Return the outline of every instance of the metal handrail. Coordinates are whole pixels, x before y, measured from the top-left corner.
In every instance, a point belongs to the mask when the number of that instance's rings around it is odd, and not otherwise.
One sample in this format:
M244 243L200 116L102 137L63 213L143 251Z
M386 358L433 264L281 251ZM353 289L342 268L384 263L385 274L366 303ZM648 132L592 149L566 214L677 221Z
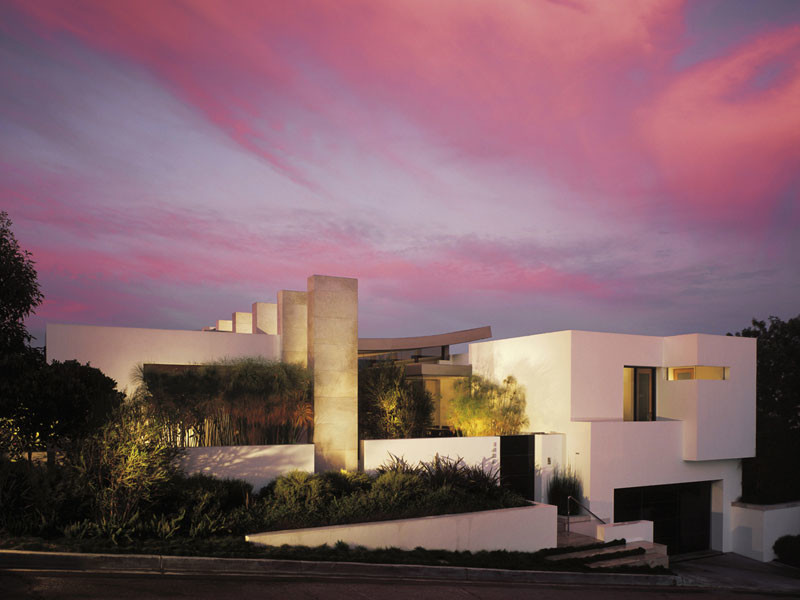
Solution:
M603 524L607 524L605 521L594 513L587 507L580 502L575 498L570 495L567 501L567 527L566 529L569 534L570 530L570 515L571 517L570 508L570 500L571 500L588 512L592 516Z

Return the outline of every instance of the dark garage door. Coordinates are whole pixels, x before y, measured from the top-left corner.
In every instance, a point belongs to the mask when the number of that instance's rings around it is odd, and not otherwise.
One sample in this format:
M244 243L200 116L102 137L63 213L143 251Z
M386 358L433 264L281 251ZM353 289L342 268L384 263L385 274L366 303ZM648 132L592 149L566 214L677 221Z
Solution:
M650 519L654 525L654 542L667 544L669 554L678 554L710 549L711 499L711 482L696 482L694 483L676 484L615 489L614 498L614 522Z

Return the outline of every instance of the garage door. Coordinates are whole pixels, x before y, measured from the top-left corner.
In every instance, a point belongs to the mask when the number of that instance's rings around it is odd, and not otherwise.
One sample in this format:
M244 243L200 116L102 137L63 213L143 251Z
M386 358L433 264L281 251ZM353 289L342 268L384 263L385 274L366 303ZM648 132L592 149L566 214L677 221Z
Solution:
M679 554L710 549L711 499L711 482L695 482L689 483L614 489L614 522L650 519L654 524L654 542L667 544L669 554Z

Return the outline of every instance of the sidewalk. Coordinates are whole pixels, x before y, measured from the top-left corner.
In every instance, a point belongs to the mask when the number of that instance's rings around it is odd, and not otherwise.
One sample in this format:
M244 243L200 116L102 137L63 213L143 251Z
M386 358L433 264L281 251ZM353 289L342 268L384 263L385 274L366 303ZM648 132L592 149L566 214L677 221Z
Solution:
M362 563L190 557L145 555L111 555L0 550L0 570L75 571L160 574L167 575L199 573L233 576L265 576L288 575L298 576L399 578L433 580L586 585L683 587L800 595L800 570L774 563L766 564L732 554L727 554L679 562L671 566L676 575L660 575L531 571L407 565L387 565Z
M800 569L774 562L764 563L732 553L727 553L701 558L682 561L673 561L669 567L682 579L680 585L733 590L768 592L794 595L800 598Z

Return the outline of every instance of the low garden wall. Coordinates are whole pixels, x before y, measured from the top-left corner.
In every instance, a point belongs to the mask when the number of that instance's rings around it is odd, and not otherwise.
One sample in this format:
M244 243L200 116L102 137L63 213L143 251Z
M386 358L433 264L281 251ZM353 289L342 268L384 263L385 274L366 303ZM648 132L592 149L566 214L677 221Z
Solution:
M430 462L437 454L441 457L448 457L452 459L462 458L467 465L480 466L487 472L499 472L499 464L500 436L481 437L423 438L382 440L361 440L361 469L370 473L391 459L391 455L404 458L408 463L415 464L421 461Z
M246 540L257 544L279 546L284 544L295 545L316 546L324 544L333 545L339 541L372 549L388 547L410 550L418 547L456 551L506 550L531 552L556 546L557 519L555 506L543 504L534 504L523 507L417 518L260 533L247 535Z
M785 535L800 535L800 502L796 502L768 505L759 505L733 501L731 511L731 522L733 534L733 552L764 562L768 562L774 559L775 555L772 548L776 540Z
M188 474L202 473L220 478L232 478L244 480L252 484L256 492L271 481L281 475L296 469L313 473L315 468L313 444L288 444L286 445L239 446L218 446L185 448L179 462L181 469Z

